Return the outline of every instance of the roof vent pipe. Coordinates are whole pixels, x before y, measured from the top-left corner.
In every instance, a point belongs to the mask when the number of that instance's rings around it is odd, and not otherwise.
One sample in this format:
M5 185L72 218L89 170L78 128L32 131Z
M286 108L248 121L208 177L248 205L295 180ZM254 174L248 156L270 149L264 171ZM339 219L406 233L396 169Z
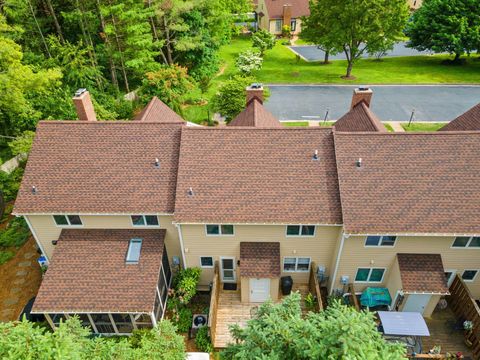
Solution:
M358 158L360 159L356 160L356 167L359 168L362 166L362 158Z
M36 186L32 186L31 192L33 193L31 194L35 194L33 195L37 194L37 190Z
M155 158L155 167L158 168L160 167L160 162L158 158Z
M318 151L319 150L315 150L314 153L313 157L311 158L314 160L319 160Z
M187 194L188 192L188 196L194 196L194 193L192 187L189 188Z

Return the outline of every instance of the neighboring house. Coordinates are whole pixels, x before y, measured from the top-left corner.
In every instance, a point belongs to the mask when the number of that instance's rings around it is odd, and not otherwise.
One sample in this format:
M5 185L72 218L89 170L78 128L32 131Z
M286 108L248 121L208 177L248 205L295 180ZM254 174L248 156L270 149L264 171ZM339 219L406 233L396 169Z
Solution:
M290 26L292 34L299 34L301 31L301 17L310 15L308 0L258 0L256 7L257 20L259 28L267 30L271 33L277 35L281 35L283 26L287 25Z
M439 129L439 131L476 131L480 130L480 104L477 104L470 109L466 112Z
M330 294L342 294L352 282L358 292L369 286L387 287L392 297L391 309L417 311L428 317L456 274L462 277L476 299L480 299L480 160L478 156L479 131L460 131L425 133L388 133L369 108L372 94L369 89L356 89L351 110L332 127L284 128L262 105L262 89L250 87L247 91L247 109L225 127L188 127L158 99L154 99L135 121L96 122L88 93L80 93L74 98L81 121L43 121L39 123L13 213L25 217L40 248L50 263L32 311L45 314L53 328L61 318L76 314L96 333L125 334L136 328L151 327L163 316L172 272L181 267L202 267L200 286L209 286L214 276L215 263L219 264L220 282L240 289L241 302L262 302L267 299L278 300L280 277L290 275L295 284L308 284L313 261L322 269Z

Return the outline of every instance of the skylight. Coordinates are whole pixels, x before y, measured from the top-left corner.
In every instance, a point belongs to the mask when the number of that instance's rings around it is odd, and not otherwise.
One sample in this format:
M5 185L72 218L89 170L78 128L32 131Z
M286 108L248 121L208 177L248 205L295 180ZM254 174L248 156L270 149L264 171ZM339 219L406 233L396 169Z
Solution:
M134 238L130 240L126 258L126 263L133 264L135 264L139 262L140 255L142 244L142 239L136 238Z

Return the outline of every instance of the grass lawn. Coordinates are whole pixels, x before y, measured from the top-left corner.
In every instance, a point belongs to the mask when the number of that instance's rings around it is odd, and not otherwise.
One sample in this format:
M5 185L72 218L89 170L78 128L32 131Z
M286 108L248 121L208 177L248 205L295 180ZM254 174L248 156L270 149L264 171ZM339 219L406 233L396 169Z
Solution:
M409 126L408 127L408 123L402 123L401 126L408 132L431 132L436 131L440 128L444 126L446 123L413 123Z
M469 84L480 83L480 57L472 56L465 65L444 65L441 61L452 58L444 55L385 58L380 61L373 59L361 59L354 66L352 74L357 78L353 80L345 80L340 77L345 73L347 62L343 60L336 60L328 65L317 63L310 63L298 58L287 46L281 44L281 39L273 49L266 52L262 69L256 72L255 76L259 82L265 83L286 84L290 83L321 84L399 84ZM239 53L251 48L251 41L249 37L233 38L230 44L223 46L220 50L219 55L222 60L221 70L218 76L212 80L210 88L207 93L202 95L206 100L211 99L222 82L237 72L235 65L235 60ZM207 117L207 105L190 105L183 110L185 119L198 123Z
M391 125L386 123L383 123L386 128L389 132L394 132L394 131Z
M309 125L310 124L306 121L299 121L295 122L282 122L282 125L288 127L308 127Z

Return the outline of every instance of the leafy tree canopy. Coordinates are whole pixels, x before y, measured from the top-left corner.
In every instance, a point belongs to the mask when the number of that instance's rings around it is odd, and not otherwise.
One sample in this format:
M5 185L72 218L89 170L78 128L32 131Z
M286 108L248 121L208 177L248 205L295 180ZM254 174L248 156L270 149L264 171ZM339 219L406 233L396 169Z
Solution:
M463 53L469 53L480 48L480 8L478 0L425 0L421 8L414 13L412 19L407 25L405 32L409 39L408 46L409 46L421 51L426 50L430 50L437 53L442 52L447 52L455 55L455 60L458 60Z
M364 311L360 312L337 301L332 304L324 311L317 313L309 312L306 317L302 318L299 293L294 293L287 297L279 305L268 302L261 305L257 313L252 320L248 322L247 327L242 329L238 325L231 327L231 334L238 343L230 345L221 355L223 359L289 359L296 360L319 359L373 359L396 360L405 358L405 348L400 344L387 343L377 331L373 313Z
M252 46L259 49L261 57L262 55L262 58L266 50L269 50L274 48L276 42L275 35L271 34L266 30L262 29L260 29L252 35Z

